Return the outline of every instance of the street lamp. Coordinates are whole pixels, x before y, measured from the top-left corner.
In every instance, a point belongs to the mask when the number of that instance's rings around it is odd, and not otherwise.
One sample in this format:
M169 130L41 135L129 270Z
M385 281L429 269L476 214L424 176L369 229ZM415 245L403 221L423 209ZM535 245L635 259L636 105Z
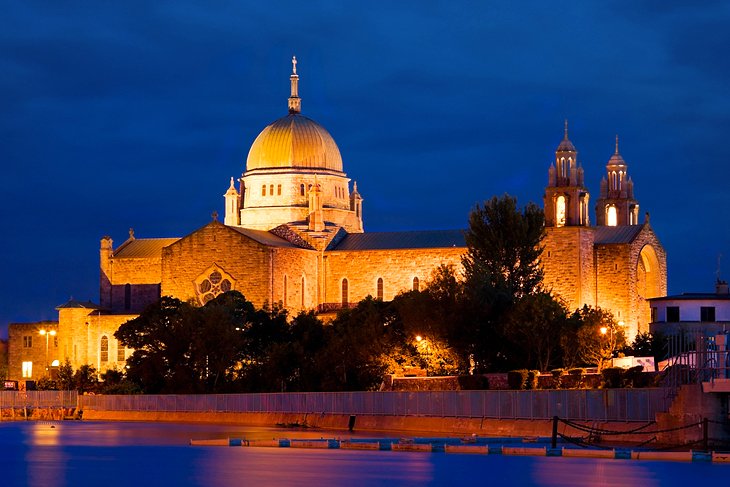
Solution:
M610 337L608 342L609 354L608 358L613 359L613 353L615 345L614 342L614 334L613 325L610 328ZM601 335L605 337L609 331L609 327L603 326L600 330ZM601 356L604 357L602 352Z
M46 369L47 375L49 375L49 364L48 360L49 348L49 336L55 336L56 334L56 330L48 330L42 329L38 332L41 336L45 336L46 342L46 355L45 359Z

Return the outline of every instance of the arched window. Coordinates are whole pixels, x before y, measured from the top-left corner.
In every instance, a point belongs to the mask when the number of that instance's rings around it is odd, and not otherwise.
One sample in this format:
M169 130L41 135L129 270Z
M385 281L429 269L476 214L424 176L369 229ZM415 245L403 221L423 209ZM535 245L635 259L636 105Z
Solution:
M280 183L278 186L277 184L277 195L280 196L281 194L282 187Z
M606 222L607 226L617 226L617 211L615 206L611 205L609 205L606 209Z
M130 310L131 308L131 286L129 283L125 284L124 293L124 309L126 310Z
M100 362L108 362L109 358L109 341L107 335L102 335L100 342Z
M566 223L566 203L565 196L561 195L556 198L556 216L555 214L556 222L556 227L563 227Z
M342 302L343 308L345 305L346 307L349 302L349 297L348 280L345 278L343 278L342 283L341 304Z
M300 196L305 196L305 186L304 184L300 184Z
M383 280L382 278L378 278L376 291L377 299L382 300L383 300Z
M266 185L262 185L262 196L266 196Z
M413 291L419 291L420 285L420 283L418 277L414 277L413 280Z
M274 194L274 185L272 184L270 184L269 189L269 194L273 196Z
M125 362L126 358L125 353L125 348L123 344L118 340L117 341L117 362Z

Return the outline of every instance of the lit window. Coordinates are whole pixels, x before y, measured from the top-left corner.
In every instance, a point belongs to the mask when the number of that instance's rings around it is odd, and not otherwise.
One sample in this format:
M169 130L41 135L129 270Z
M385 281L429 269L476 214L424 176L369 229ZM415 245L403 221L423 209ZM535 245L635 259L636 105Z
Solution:
M269 194L273 196L274 194L274 186L272 183L269 187Z
M26 348L32 348L32 336L23 336L23 347Z
M347 306L349 302L349 296L348 281L345 277L342 281L342 290L341 301L343 306Z
M262 185L262 196L266 196L266 185Z
M32 377L32 362L30 361L25 361L23 362L22 363L22 378L28 378Z
M611 205L606 208L606 224L609 226L617 226L617 211L615 206Z
M566 203L564 195L559 195L556 201L556 226L561 227L566 224Z
M383 280L382 278L378 278L377 283L377 299L382 300L383 300Z
M277 184L277 195L279 195L280 197L281 193L282 187L280 183L278 186Z
M414 277L413 280L413 291L419 291L420 285L420 283L418 277Z
M123 362L126 360L125 349L124 345L118 340L117 341L117 362Z
M108 336L102 336L100 342L100 361L103 362L108 362L109 356L108 350L109 348L109 341L107 337Z

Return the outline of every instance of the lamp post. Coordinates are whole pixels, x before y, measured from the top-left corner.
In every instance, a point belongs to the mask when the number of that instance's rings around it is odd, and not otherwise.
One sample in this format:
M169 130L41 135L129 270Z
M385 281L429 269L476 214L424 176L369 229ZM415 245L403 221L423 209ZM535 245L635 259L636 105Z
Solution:
M56 336L56 330L48 330L42 329L38 332L41 336L45 336L46 342L46 351L45 360L46 374L50 376L49 364L48 360L49 348L49 336Z
M613 326L609 327L604 326L599 329L601 330L600 331L601 335L605 337L609 331L610 329L610 336L608 344L609 346L609 357L607 357L613 359L614 339L614 335Z

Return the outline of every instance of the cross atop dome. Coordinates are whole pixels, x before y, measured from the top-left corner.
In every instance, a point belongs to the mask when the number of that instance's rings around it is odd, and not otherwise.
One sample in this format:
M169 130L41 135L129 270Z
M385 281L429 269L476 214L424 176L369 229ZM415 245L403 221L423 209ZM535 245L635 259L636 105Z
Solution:
M296 56L292 56L292 73L290 77L291 89L291 93L288 102L289 114L296 114L301 112L301 100L298 95L298 76L296 70L297 63Z

